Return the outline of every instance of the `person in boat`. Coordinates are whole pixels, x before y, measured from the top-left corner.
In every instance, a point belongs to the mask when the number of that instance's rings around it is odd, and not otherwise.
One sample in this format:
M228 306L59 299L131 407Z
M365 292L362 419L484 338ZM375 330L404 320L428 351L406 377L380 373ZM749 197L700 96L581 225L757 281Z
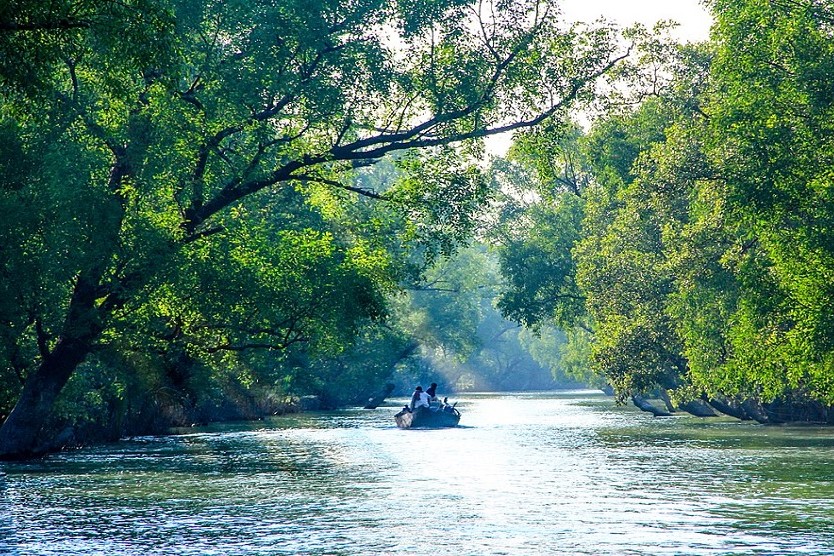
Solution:
M422 386L417 385L411 399L410 405L410 409L413 411L417 410L419 407L424 406L428 408L430 405L429 400L429 396L423 391Z
M432 402L436 401L436 394L437 384L435 383L431 383L430 387L426 390L426 393L429 397L429 401Z

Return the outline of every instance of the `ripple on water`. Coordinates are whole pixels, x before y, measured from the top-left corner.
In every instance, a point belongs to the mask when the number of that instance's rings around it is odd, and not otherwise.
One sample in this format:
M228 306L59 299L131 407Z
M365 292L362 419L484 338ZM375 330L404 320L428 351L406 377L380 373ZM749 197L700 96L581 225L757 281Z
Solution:
M194 430L179 436L135 438L114 445L56 455L39 462L4 465L7 475L0 477L0 553L27 555L42 554L380 554L437 551L460 554L736 554L825 553L834 550L834 444L827 429L773 429L723 420L655 419L630 408L616 407L604 396L581 392L570 394L472 395L460 401L464 427L432 431L402 431L393 426L394 407L315 414Z

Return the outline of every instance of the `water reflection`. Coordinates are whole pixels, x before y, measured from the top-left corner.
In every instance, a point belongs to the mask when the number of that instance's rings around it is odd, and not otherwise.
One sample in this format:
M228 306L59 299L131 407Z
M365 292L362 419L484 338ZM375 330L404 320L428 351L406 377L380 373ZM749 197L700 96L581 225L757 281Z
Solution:
M4 465L6 476L0 476L0 554L393 554L434 551L462 554L735 554L828 553L834 550L834 437L823 428L769 428L747 423L679 417L658 420L632 409L616 407L602 395L586 392L569 394L472 395L461 401L462 427L432 431L400 431L392 424L396 404L372 411L354 410L188 430L179 436L139 438L104 447L57 455L40 462Z

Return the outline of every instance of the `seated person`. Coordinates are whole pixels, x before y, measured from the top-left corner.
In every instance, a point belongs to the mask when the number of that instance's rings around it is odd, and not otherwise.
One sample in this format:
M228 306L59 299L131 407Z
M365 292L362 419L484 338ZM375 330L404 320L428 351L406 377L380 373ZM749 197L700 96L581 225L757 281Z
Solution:
M418 385L415 389L410 402L410 407L412 411L422 406L429 407L429 397L424 391L423 393L422 387Z

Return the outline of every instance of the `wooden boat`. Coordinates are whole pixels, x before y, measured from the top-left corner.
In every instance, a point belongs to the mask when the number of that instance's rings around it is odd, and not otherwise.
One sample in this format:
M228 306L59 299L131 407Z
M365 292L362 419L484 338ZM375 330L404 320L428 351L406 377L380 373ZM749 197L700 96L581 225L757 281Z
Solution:
M459 423L461 415L459 411L452 405L443 405L445 406L428 408L422 406L413 411L409 410L407 406L395 415L395 419L398 427L403 429L418 428L435 428L454 427Z

